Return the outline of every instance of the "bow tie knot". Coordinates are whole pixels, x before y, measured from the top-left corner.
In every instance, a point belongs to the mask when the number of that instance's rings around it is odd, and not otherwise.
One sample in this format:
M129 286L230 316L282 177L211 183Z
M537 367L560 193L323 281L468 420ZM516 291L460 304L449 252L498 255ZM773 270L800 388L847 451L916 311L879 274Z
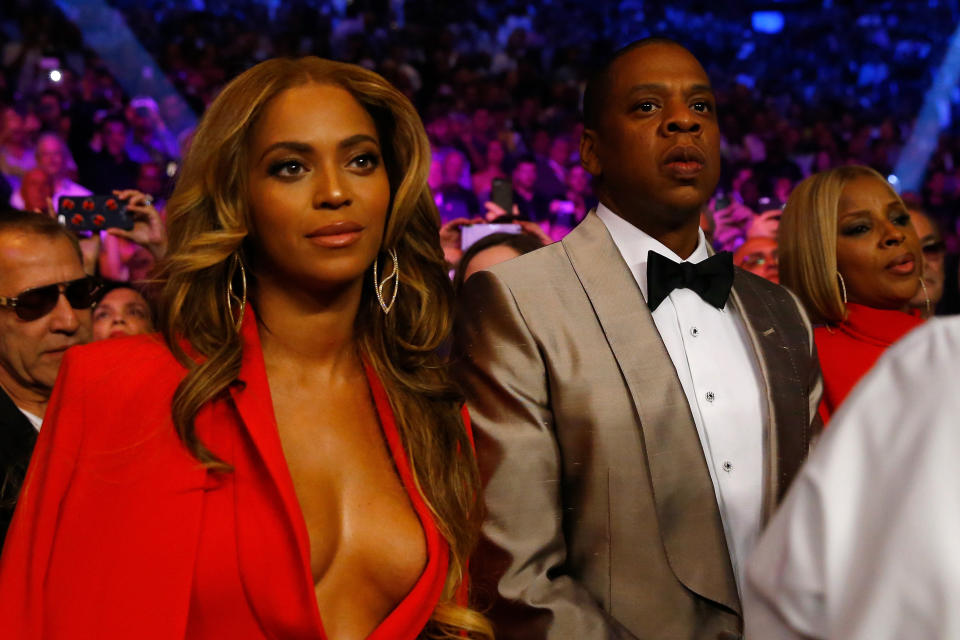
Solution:
M651 250L648 255L647 273L648 287L648 305L651 311L655 310L666 297L675 289L686 288L695 292L706 302L719 309L725 307L733 282L734 270L731 252L721 252L698 263L683 262L677 263Z

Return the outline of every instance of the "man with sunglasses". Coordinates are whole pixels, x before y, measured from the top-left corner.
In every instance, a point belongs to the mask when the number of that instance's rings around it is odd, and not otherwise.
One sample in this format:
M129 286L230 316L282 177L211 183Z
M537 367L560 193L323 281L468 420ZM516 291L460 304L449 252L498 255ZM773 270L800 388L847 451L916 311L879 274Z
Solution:
M7 531L48 401L65 351L71 346L88 342L91 338L91 308L96 291L92 281L86 276L76 239L56 222L41 215L14 210L0 213L0 548Z

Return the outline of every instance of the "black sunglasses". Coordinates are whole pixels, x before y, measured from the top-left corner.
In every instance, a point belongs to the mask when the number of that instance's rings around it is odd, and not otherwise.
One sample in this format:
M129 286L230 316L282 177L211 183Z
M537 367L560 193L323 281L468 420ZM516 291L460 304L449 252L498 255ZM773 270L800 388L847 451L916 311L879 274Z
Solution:
M24 321L30 321L38 319L50 313L57 305L61 291L73 309L89 309L94 303L101 284L89 276L71 281L51 284L27 290L14 297L0 297L0 307L14 310L17 316Z
M922 249L923 253L929 255L935 255L940 254L945 252L946 248L944 241L939 241L923 246Z

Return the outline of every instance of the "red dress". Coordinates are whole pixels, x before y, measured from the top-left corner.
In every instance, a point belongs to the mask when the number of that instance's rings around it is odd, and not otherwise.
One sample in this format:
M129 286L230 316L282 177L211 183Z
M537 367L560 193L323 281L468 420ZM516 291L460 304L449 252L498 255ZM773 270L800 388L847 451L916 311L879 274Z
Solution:
M819 410L824 425L862 377L869 371L885 350L911 330L923 323L921 318L910 313L892 310L883 310L852 303L847 303L847 318L839 325L828 327L818 327L813 330L823 377L824 391Z
M310 567L308 536L276 428L255 319L250 310L242 323L243 357L239 379L226 398L207 404L196 417L197 434L212 450L235 467L231 474L207 472L189 455L175 434L170 415L170 400L184 372L157 335L110 340L70 350L65 356L0 564L0 636L7 638L136 638L140 639L225 638L325 638ZM442 593L449 561L448 548L414 483L385 391L369 366L366 372L385 438L398 472L423 527L428 557L424 571L409 593L368 637L377 640L416 638L430 618Z

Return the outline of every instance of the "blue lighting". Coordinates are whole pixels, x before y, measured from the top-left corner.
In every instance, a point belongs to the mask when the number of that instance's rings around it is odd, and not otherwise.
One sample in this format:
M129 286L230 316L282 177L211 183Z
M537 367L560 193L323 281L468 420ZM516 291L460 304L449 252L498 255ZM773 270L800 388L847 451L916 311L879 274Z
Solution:
M178 92L129 28L122 14L102 0L54 0L60 9L82 32L85 44L99 55L110 72L130 95L149 94L158 102L165 95L175 95L178 100L183 101ZM184 103L182 107L193 116L192 109Z
M911 134L902 151L894 172L900 179L901 189L906 192L917 192L921 187L929 159L937 147L940 130L949 124L950 100L960 78L960 25L950 38L950 44L943 61L936 75L932 86L925 96L923 105Z
M761 33L774 34L781 32L784 26L785 21L782 13L778 11L758 11L753 12L751 20L754 31Z
M892 174L887 177L888 184L889 183L896 193L901 194L901 184L899 179L897 175Z

